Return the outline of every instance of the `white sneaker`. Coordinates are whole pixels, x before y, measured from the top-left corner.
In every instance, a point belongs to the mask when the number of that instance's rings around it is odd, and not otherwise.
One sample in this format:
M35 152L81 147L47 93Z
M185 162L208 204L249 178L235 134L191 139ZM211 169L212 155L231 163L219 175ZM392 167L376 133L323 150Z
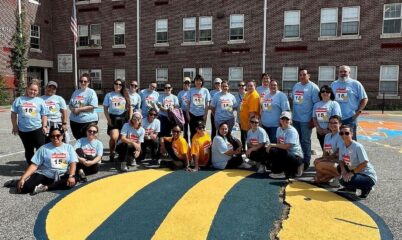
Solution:
M245 162L243 162L239 167L239 168L246 169L250 169L252 166L249 164Z
M299 166L297 170L296 177L301 177L303 175L304 171L304 163L303 163L300 165Z
M261 173L259 174L264 173L266 172L266 170L265 165L264 165L260 163L258 163L259 167L258 165L257 173Z
M285 174L283 172L281 173L276 174L274 173L269 174L269 177L275 179L284 179L285 178Z
M340 177L336 177L334 178L333 179L333 180L329 182L329 186L337 188L340 187L339 178Z
M44 192L47 190L47 186L43 185L44 184L40 184L38 185L37 185L32 193L32 195L35 195L39 193Z
M122 162L120 166L120 170L123 172L127 172L128 170L127 163L126 162Z

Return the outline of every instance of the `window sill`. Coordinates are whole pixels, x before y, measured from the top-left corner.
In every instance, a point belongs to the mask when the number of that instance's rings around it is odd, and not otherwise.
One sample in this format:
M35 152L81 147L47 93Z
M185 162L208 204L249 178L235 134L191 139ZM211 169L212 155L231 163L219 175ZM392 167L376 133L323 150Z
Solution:
M76 2L76 5L83 5L96 3L100 3L102 1L100 0L89 0L87 1L82 1Z
M228 43L226 44L243 44L247 42L244 40L230 40L226 42Z
M198 45L212 45L215 43L212 41L200 41L199 40Z
M29 51L35 53L42 53L42 50L34 48L30 48Z
M85 50L98 49L102 49L102 46L91 47L87 46L80 46L76 48L78 49L76 50Z
M182 41L181 46L193 46L197 45L197 42L183 42Z
M127 48L126 47L126 45L124 44L122 45L113 45L112 48L117 49Z
M296 38L284 38L280 41L283 42L298 42L303 40L299 37L294 37Z
M34 4L41 5L39 1L31 0L29 0L29 2Z
M169 47L169 43L156 43L155 42L154 47Z
M397 33L393 34L382 34L380 35L380 39L396 38L402 38L402 34L400 33Z
M401 97L396 94L384 94L386 95L379 94L377 97L378 100L384 99L388 99L392 100L393 99L395 100L399 100L400 98Z
M326 36L320 37L319 36L318 41L322 41L337 40L355 40L363 38L360 36L362 35L346 35L344 36Z

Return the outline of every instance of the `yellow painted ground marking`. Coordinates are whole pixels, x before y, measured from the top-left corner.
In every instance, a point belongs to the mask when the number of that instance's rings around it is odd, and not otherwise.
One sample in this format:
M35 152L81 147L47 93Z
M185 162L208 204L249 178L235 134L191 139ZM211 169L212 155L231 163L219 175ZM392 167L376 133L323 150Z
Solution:
M291 206L288 219L283 221L283 228L279 233L278 237L282 240L316 239L335 240L343 239L364 240L372 240L381 239L379 229L375 222L368 214L351 202L336 194L306 183L296 181L288 185L286 189L286 201Z
M101 179L79 189L68 195L55 205L49 212L46 222L46 231L49 239L85 239L98 227L114 212L132 196L137 192L147 185L164 176L172 172L165 170L146 170L117 175Z
M234 185L247 176L255 172L240 170L225 170L217 173L203 180L190 189L176 204L171 210L158 229L152 239L160 239L164 240L169 239L206 239L211 225L219 206L225 195Z

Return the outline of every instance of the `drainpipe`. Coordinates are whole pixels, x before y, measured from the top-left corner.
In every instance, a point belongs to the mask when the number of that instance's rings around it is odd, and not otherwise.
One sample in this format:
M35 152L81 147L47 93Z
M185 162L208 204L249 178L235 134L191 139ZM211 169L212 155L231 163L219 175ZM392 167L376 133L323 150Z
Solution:
M263 17L264 15L263 24L263 46L262 55L262 73L265 73L266 65L266 48L267 28L267 0L264 0L264 6L263 10L264 12Z
M140 75L140 0L137 0L137 35L137 79L139 90L140 88L140 80L141 82Z

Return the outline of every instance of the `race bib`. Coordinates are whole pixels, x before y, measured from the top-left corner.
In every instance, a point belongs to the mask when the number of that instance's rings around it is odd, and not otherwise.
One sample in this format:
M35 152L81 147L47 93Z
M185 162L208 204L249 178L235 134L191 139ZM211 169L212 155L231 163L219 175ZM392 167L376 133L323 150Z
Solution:
M146 128L145 130L145 134L148 135L149 135L153 134L154 130L151 128Z
M231 100L220 99L222 100L220 100L221 104L221 108L222 110L232 112L233 110L233 105Z
M333 150L332 149L332 145L330 144L324 144L324 150L329 151Z
M155 101L154 97L150 96L148 96L145 98L145 102L148 107L152 107L153 103L154 105L154 99Z
M45 102L47 107L50 114L54 114L58 112L57 109L57 104L55 102L51 101L47 101Z
M84 148L83 151L86 155L95 156L96 154L96 150L92 148Z
M326 108L320 108L316 109L316 116L318 121L323 122L328 122L329 120L329 118L328 113Z
M297 104L302 104L304 100L304 91L295 91L294 98L294 102Z
M278 141L278 143L283 144L285 143L285 138L282 136L281 136L277 139Z
M272 109L272 99L263 99L262 106L263 110L266 111L271 111Z
M35 118L37 114L37 108L35 103L25 102L22 105L22 114L24 117L31 118Z
M341 102L347 102L348 100L348 93L347 89L344 88L340 88L336 90L335 99L336 101Z
M203 94L194 94L192 98L192 101L195 106L204 106L205 104L205 100L202 95Z
M85 106L85 98L82 96L76 96L74 100L73 101L73 107L75 107L76 108Z
M111 103L110 107L114 110L124 110L125 108L125 99L121 97L114 97L111 99Z
M67 162L66 157L67 159L67 154L65 153L53 153L51 156L51 167L55 169L63 169L67 168Z
M163 105L164 103L164 107L168 109L172 108L174 104L173 105L173 100L171 99L165 99Z
M343 160L346 166L351 167L351 163L350 156L348 155L343 155Z
M139 138L139 136L134 134L129 134L129 139L133 141L134 142L138 142Z
M251 139L249 140L251 141L249 141L251 145L257 145L259 143L257 139L253 138Z

